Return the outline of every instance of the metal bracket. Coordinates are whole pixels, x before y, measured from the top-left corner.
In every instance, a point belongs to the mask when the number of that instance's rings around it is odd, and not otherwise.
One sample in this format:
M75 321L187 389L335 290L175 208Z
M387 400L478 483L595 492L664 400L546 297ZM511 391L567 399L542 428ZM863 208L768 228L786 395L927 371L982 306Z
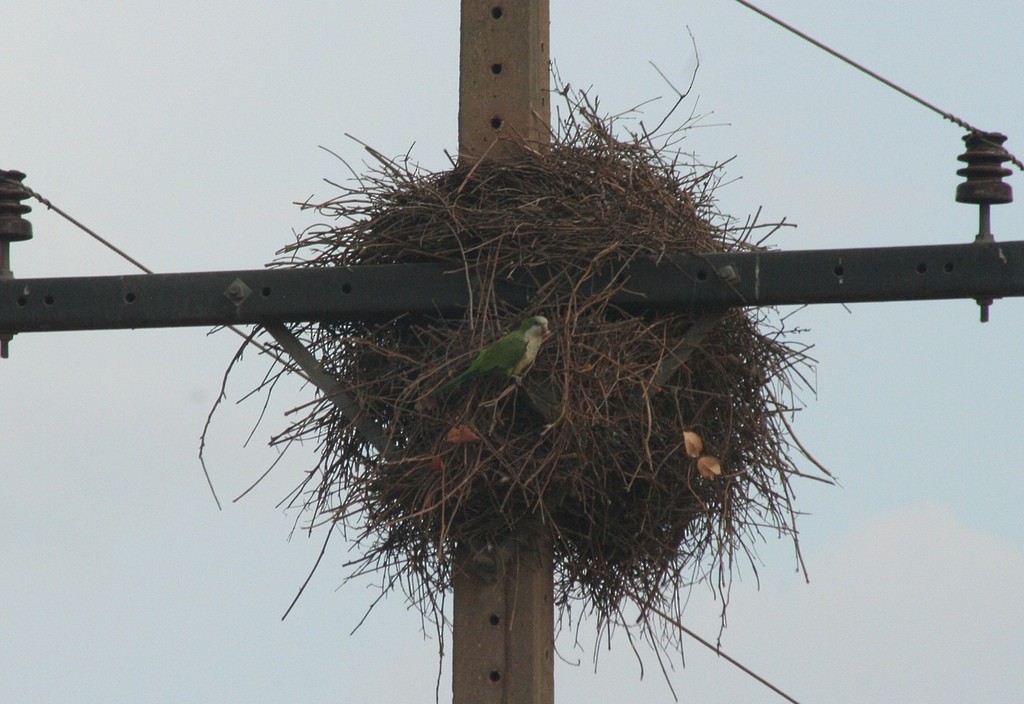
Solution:
M236 278L227 288L223 293L236 307L240 307L252 293L252 289L240 278Z

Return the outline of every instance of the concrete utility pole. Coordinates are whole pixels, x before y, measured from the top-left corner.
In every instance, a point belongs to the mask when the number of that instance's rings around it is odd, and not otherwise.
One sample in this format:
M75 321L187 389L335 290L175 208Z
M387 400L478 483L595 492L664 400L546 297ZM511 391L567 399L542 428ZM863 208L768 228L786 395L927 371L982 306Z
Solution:
M507 546L489 546L495 569L480 570L470 549L464 547L453 570L453 704L552 704L554 699L553 654L553 569L551 540L542 527L522 517L529 527L510 537ZM481 159L504 160L514 156L523 141L536 149L545 149L550 143L549 64L549 23L548 0L461 0L459 128L459 161L469 165Z

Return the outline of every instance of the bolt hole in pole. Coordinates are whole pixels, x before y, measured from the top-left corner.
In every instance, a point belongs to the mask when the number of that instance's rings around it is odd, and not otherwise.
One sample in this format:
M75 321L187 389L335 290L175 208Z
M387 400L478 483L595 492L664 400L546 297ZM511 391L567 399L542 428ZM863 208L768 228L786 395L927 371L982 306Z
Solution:
M500 672L496 670L492 670L489 674L489 678L492 683L496 683L500 681L501 677Z
M501 63L494 63L490 66L492 74L497 75L501 74L503 70L503 67Z
M504 13L502 6L493 6L490 12L492 18L496 20L501 19Z
M916 271L920 274L925 274L928 268L926 262L919 262L916 267Z
M489 618L489 623L493 626L497 626L500 622L500 618L498 614L492 613Z
M130 304L136 302L136 293L129 291L124 296L124 301Z
M490 125L495 131L501 128L503 124L503 119L499 116L495 116L490 119Z

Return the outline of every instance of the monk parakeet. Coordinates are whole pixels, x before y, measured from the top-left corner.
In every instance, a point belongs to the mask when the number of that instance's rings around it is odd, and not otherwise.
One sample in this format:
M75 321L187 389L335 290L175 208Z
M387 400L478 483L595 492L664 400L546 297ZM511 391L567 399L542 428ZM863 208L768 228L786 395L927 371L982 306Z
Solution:
M548 320L542 316L534 316L525 320L516 331L507 334L479 352L477 356L466 370L442 386L438 392L448 391L467 379L494 374L518 377L526 372L534 361L544 336L549 331Z

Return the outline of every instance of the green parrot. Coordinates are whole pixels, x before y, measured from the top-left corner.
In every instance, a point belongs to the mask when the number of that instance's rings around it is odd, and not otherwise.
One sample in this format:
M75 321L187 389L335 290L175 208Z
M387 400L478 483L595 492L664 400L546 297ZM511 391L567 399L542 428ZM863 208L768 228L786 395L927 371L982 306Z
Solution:
M494 374L518 377L525 373L534 361L544 336L549 330L548 320L542 316L534 316L525 320L516 331L507 334L480 351L468 368L438 389L438 393L450 390L467 379Z

